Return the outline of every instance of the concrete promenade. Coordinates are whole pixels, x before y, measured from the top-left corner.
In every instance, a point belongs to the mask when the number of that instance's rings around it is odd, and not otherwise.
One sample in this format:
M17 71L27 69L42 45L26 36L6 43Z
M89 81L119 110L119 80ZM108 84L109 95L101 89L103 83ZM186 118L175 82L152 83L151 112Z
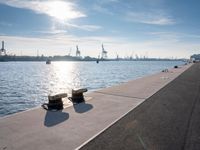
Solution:
M194 65L181 75L158 92L145 101L108 129L80 149L85 150L97 150L104 149L102 150L111 149L116 150L120 149L143 150L199 150L200 148L200 63Z
M195 65L190 68L191 65L183 66L177 69L170 69L169 72L162 72L149 76L135 80L119 85L86 94L86 98L90 99L84 103L76 105L69 104L69 106L62 111L54 112L45 111L44 109L38 108L8 116L0 119L0 150L49 150L86 149L160 149L173 148L176 142L178 147L184 138L185 143L184 147L190 147L193 140L197 140L194 131L189 129L196 129L196 119L192 117L192 119L188 120L195 105L194 95L197 96L198 91L197 84L199 87L199 80L195 74L198 73L199 65ZM188 136L194 137L194 139L187 139ZM184 99L192 100L184 102ZM199 113L195 111L191 114ZM177 98L174 102L173 97ZM172 90L163 90L167 88ZM188 126L186 133L186 126ZM159 92L155 94L158 90Z

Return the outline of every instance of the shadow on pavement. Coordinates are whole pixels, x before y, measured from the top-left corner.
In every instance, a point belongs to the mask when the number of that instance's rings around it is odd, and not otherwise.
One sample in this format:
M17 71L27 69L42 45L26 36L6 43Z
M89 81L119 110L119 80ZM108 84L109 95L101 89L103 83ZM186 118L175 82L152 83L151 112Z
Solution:
M54 112L50 111L47 111L46 114L44 122L44 125L48 127L51 127L61 123L65 121L69 118L69 114L65 112L59 111Z
M73 105L75 112L79 113L83 113L88 111L92 109L94 107L90 104L88 104L84 102L77 104L75 104Z

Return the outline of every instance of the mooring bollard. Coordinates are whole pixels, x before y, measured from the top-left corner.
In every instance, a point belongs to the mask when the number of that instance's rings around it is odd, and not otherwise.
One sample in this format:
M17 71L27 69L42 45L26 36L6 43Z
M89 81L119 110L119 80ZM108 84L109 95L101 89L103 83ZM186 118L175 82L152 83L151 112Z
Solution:
M161 71L163 72L169 72L169 70L168 69L164 69L164 70Z
M71 99L73 103L80 103L85 101L83 93L88 91L87 88L82 88L84 89L73 90L72 88L72 95Z
M67 93L59 93L61 94L52 95L54 96L49 95L48 97L49 103L47 104L45 104L44 103L43 108L50 110L59 110L63 109L63 103L62 98L67 97Z
M178 66L174 66L174 68L178 68Z

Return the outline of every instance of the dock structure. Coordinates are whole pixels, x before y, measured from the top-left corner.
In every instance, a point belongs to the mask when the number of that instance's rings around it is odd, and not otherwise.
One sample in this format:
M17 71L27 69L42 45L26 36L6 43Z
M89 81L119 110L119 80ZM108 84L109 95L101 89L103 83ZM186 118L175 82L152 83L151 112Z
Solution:
M156 93L150 97L141 104L131 111L125 116L118 121L101 134L83 146L80 150L91 150L95 148L95 150L125 149L148 150L199 150L200 148L200 80L199 76L200 72L200 63L194 65L183 73L177 78L161 89Z
M8 116L0 119L0 150L31 150L40 149L44 150L89 149L185 149L199 148L199 127L200 123L198 114L200 109L199 92L200 81L199 77L200 71L200 63L193 65L187 65L171 69L167 72L162 72L115 86L99 90L86 94L86 102L75 105L70 105L61 111L53 112L38 108Z

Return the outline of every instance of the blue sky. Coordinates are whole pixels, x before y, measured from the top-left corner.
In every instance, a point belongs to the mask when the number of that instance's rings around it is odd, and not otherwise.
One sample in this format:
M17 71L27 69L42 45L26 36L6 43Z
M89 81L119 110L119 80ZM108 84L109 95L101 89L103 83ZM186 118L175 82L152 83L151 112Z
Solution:
M116 53L122 57L133 55L152 57L171 58L187 58L194 53L200 53L200 20L198 15L200 14L200 1L196 0L108 0L66 0L60 1L48 0L0 0L0 41L4 40L9 54L26 55L37 55L38 50L40 54L49 55L65 55L71 52L71 55L75 55L75 46L78 45L83 56L89 55L96 57L101 53L101 44L104 43L105 48L108 52L108 57L116 57Z

